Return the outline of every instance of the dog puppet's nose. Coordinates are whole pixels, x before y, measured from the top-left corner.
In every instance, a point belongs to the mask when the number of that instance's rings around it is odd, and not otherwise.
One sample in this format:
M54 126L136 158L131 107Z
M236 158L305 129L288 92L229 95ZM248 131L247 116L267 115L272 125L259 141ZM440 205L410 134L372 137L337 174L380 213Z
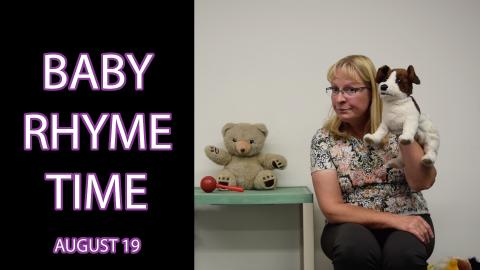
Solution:
M389 87L385 84L382 84L380 87L380 88L382 91L386 91L388 88Z

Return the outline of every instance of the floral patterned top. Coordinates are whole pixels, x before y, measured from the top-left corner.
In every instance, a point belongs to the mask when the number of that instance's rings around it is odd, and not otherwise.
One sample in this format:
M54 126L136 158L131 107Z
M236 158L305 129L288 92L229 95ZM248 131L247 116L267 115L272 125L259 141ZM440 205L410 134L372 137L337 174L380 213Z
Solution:
M396 136L389 134L387 143L382 146L375 148L367 145L361 140L354 137L347 139L337 139L328 131L322 128L317 131L312 140L311 149L311 171L330 169L336 169L344 202L384 212L407 215L428 213L427 204L421 192L413 192L409 187L406 181L403 169L386 168L387 162L398 155L398 140Z

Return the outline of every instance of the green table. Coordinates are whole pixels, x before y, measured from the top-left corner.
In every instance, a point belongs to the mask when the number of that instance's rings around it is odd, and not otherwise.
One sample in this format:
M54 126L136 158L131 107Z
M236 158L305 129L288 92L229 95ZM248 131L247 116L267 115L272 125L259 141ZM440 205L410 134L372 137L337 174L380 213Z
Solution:
M313 193L305 186L298 186L296 187L278 187L273 190L246 190L243 192L239 192L216 190L210 193L206 193L198 187L194 187L194 201L196 205L206 204L217 205L258 205L273 204L277 205L286 204L298 204L302 214L300 219L302 231L301 247L303 247L301 253L303 258L302 263L302 269L307 270L314 270L314 245L313 222Z

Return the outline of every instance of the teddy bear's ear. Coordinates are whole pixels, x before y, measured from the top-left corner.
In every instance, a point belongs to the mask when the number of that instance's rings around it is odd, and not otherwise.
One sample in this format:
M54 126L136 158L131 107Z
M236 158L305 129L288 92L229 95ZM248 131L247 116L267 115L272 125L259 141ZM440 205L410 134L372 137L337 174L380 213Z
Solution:
M419 79L415 73L414 67L411 65L409 65L407 69L407 71L408 77L411 82L416 84L420 84L420 80Z
M236 124L232 123L228 123L224 125L222 129L222 136L225 136L225 133Z
M390 67L386 65L385 65L381 67L380 67L377 71L375 80L377 84L378 83L385 81L387 77L388 72L390 71Z
M260 130L264 135L266 137L268 134L268 130L266 126L264 125L266 124L258 123L253 125Z

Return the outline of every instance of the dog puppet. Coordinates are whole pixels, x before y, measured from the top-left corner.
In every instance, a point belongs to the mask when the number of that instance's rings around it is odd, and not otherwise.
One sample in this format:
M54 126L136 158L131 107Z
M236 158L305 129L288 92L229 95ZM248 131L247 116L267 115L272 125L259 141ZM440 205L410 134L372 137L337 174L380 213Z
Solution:
M439 133L433 126L431 121L426 115L422 114L416 100L411 96L414 84L420 84L420 80L415 73L414 67L411 65L406 69L391 69L386 65L379 68L376 75L376 81L379 85L379 95L383 102L382 121L378 129L372 134L365 134L364 141L369 144L379 144L389 131L398 136L401 144L409 144L415 139L423 146L425 154L422 158L422 163L426 166L433 166L436 160L439 147ZM400 168L404 166L400 153L398 157L389 161L387 165L391 167Z

